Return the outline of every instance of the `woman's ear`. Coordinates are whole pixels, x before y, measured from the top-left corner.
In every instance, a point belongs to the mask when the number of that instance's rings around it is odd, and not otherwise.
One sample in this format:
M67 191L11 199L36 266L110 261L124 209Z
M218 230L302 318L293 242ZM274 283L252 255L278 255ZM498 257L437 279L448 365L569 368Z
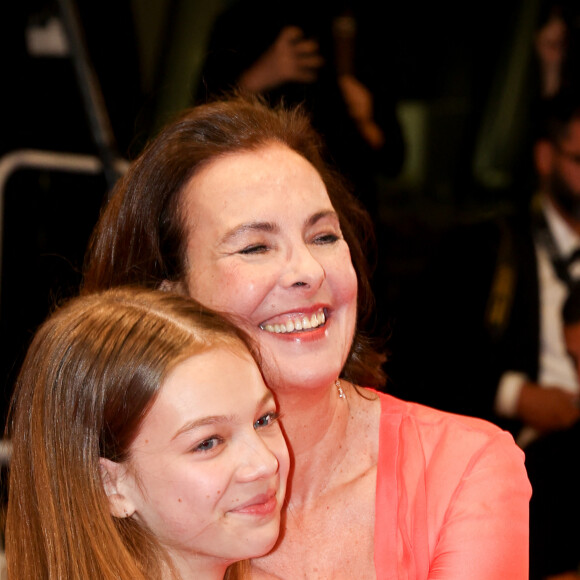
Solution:
M179 280L180 281L172 281L164 279L159 286L158 289L164 292L170 292L179 294L183 296L188 296L187 289L183 281Z
M110 511L111 515L118 518L124 518L132 516L136 512L136 507L132 499L132 487L127 480L128 476L126 468L123 464L118 463L105 458L100 458L100 475L103 488L108 498Z

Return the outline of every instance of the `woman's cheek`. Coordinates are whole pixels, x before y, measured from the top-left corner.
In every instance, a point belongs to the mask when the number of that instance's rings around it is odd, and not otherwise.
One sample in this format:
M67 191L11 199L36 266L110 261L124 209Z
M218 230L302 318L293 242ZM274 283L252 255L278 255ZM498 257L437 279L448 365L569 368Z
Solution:
M214 309L231 314L234 323L240 324L250 330L254 329L258 322L255 318L266 307L269 295L276 285L275 277L259 268L238 268L224 272L214 289L211 296L209 306Z
M353 300L356 302L358 290L358 279L353 265L348 248L347 246L344 251L340 253L333 269L333 276L338 287L341 299L347 302Z
M238 305L241 299L245 294L243 272L239 272L239 269L232 266L206 266L201 272L195 271L190 274L188 281L188 292L190 296L205 306L220 311L230 311L233 305Z

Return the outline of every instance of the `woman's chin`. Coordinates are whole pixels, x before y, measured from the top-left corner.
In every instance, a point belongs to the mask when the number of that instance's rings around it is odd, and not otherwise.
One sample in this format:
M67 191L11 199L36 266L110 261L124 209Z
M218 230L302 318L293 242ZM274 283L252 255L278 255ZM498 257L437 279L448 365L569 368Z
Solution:
M326 389L335 382L340 373L342 366L337 364L330 367L326 365L321 365L319 361L316 366L310 365L291 366L287 365L283 366L264 362L262 368L263 375L268 386L276 393L299 390L305 394L309 391L315 391L321 389Z

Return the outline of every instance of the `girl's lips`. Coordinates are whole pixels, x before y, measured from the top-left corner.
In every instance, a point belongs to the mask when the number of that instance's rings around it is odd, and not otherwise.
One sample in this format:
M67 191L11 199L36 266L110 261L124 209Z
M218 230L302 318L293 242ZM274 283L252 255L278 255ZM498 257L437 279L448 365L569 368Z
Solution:
M231 510L232 512L250 515L256 515L261 516L268 515L275 511L278 502L275 492L272 493L260 494L250 500Z

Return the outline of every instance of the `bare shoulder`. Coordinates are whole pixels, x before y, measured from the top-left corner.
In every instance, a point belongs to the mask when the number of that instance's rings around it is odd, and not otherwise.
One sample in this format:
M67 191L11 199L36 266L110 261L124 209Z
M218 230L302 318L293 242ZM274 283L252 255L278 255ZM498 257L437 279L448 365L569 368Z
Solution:
M355 386L350 387L349 406L351 414L351 418L361 426L366 425L371 429L378 428L380 422L381 406L381 401L377 392L372 390Z

